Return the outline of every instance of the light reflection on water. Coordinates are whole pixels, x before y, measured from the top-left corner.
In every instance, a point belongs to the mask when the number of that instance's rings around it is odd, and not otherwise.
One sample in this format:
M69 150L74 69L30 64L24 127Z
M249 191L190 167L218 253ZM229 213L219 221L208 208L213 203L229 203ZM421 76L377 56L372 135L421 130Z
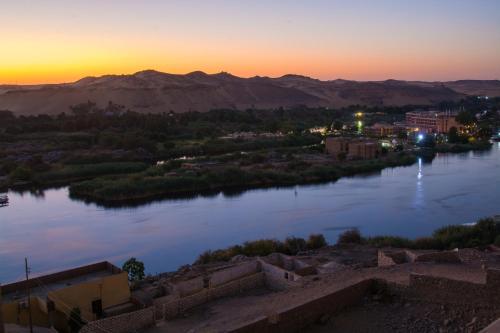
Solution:
M500 144L496 144L490 152L460 154L456 155L440 154L430 163L420 160L414 166L386 169L377 175L344 178L335 183L277 189L252 190L238 195L221 194L191 199L164 200L133 208L120 208L106 209L95 205L69 200L67 188L48 190L37 195L9 193L9 206L0 208L0 282L7 282L21 277L23 272L23 258L28 255L34 272L46 272L101 260L110 260L119 265L130 256L136 256L145 262L147 270L152 273L176 269L180 265L190 263L204 250L220 248L258 238L284 238L291 235L305 237L312 233L322 233L333 243L340 232L351 227L358 227L364 235L388 234L412 237L428 235L437 227L449 224L470 222L482 217L500 213L498 198L500 194Z

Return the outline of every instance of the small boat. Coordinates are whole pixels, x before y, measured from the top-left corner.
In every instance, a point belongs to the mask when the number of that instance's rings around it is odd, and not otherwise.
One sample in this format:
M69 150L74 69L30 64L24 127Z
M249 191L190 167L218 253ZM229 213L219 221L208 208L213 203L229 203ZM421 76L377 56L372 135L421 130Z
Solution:
M6 195L0 195L0 207L7 206L9 202L8 196Z

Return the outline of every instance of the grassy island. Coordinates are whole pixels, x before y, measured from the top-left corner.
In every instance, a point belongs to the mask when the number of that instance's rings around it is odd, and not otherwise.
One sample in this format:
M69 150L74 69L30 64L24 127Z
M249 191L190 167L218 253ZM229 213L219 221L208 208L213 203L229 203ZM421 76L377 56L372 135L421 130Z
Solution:
M122 177L118 176L102 177L82 182L71 184L70 193L72 197L105 203L152 198L159 196L172 196L230 189L246 189L279 186L288 186L302 184L335 181L341 177L379 171L387 167L393 167L413 164L416 160L414 155L403 153L392 154L375 160L352 161L336 163L324 154L302 155L278 155L271 158L257 154L246 156L237 160L223 163L216 161L204 161L185 163L175 166L180 163L170 163L164 166L154 166L142 172L128 175Z
M379 107L352 106L340 109L297 107L288 109L248 110L219 109L202 113L193 111L184 113L166 112L155 114L138 113L111 102L105 108L90 101L71 106L66 114L29 116L17 115L7 110L0 110L0 191L15 190L39 190L53 186L69 186L72 197L103 203L115 204L122 203L133 204L164 196L176 197L223 191L240 191L253 188L283 186L334 181L341 177L378 171L384 168L407 165L415 162L415 155L431 159L437 153L446 152L457 153L475 150L487 150L491 145L487 141L500 125L500 117L497 111L500 99L489 99L486 105L475 98L462 102L471 104L466 115L475 116L474 110L489 110L480 120L465 116L467 130L465 134L455 129L448 134L430 135L420 142L407 131L383 135L372 130L376 124L389 124L404 121L406 113L419 106ZM380 150L375 160L349 160L368 156L334 157L325 154L325 142L328 136L378 141Z

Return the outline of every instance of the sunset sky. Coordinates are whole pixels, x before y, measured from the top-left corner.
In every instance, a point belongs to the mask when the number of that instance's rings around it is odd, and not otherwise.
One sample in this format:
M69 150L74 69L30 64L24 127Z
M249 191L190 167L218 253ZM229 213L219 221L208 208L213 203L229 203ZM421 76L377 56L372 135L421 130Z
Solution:
M0 0L0 83L48 83L73 81L85 76L109 74L127 74L146 69L153 69L173 73L185 73L200 70L210 73L225 71L244 77L257 75L278 76L289 73L301 74L323 79L381 80L390 78L415 80L500 79L500 1L494 0L227 0Z

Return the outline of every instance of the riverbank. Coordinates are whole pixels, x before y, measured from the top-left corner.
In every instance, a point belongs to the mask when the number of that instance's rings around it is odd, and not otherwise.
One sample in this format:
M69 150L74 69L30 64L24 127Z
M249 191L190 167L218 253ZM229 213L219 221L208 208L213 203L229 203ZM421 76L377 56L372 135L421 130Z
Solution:
M355 244L371 246L378 248L405 248L419 250L448 250L458 248L486 247L492 244L500 248L500 214L494 217L481 219L473 225L451 225L436 229L430 236L413 239L397 236L382 236L363 237L357 229L347 230L339 235L336 245ZM240 245L235 245L222 249L208 250L199 255L194 264L206 264L216 262L228 261L237 256L253 257L258 256L266 256L276 252L288 255L296 255L301 252L319 249L328 245L323 234L311 234L307 240L299 237L289 237L282 241L275 239L264 239L248 241Z
M433 148L421 148L412 153L391 153L379 159L370 161L347 161L340 163L334 163L323 154L320 146L285 148L245 153L240 152L208 157L198 157L188 161L174 160L163 165L154 166L143 162L110 162L87 164L52 165L49 170L40 170L36 172L25 168L18 168L8 177L0 177L0 192L5 192L9 189L20 190L40 190L54 187L69 186L72 198L108 205L131 205L144 203L159 198L178 198L191 197L201 194L215 194L222 191L242 192L249 189L291 186L335 181L342 177L379 171L385 168L409 165L415 162L414 154L425 159L432 159L436 153L460 153L470 151L483 151L491 148L491 143L480 141L466 144L439 144ZM281 160L272 157L280 154L285 157Z
M195 160L185 163L179 161L161 166L152 167L142 172L123 176L101 177L86 181L72 184L69 189L72 198L81 199L106 205L137 202L162 197L174 198L232 190L242 191L250 189L301 185L335 181L343 177L376 172L386 168L411 165L416 162L417 156L433 157L437 152L451 152L480 151L490 149L491 143L478 142L471 144L444 144L418 151L416 155L406 152L397 153L393 152L374 160L336 161L324 154L320 150L310 149L298 149L283 151L283 155L275 151L264 151L243 155L229 155Z
M436 145L432 150L437 153L461 153L471 151L483 151L491 149L492 143L488 141L477 141L473 143L444 143Z
M103 177L70 185L70 195L74 198L79 198L104 203L146 199L164 195L180 195L236 189L247 189L297 185L335 181L342 177L379 171L385 168L410 165L416 162L416 158L413 154L401 153L393 153L378 159L372 160L339 162L335 163L327 155L318 153L298 156L283 156L279 158L261 160L261 156L255 155L251 157L248 165L240 160L236 162L219 164L213 162L185 163L176 168L169 165L150 168L144 172L121 177Z
M110 206L71 199L68 187L55 188L42 191L8 192L9 206L0 208L2 231L0 235L0 249L4 254L4 268L0 274L0 280L7 281L22 273L18 268L25 258L14 248L23 247L28 256L37 255L36 265L41 272L88 263L103 256L122 265L114 254L123 253L141 258L150 272L171 271L186 263L194 262L204 250L223 248L249 240L267 238L285 239L291 235L307 238L312 233L322 233L330 244L335 243L339 234L347 229L358 228L363 236L396 235L412 239L432 234L434 230L445 225L474 221L483 216L498 214L500 145L496 144L490 151L476 154L439 154L429 163L415 164L409 167L392 168L361 177L345 177L335 182L280 188L259 189L241 192L230 191L187 198L173 199L157 198L138 203ZM82 252L80 247L67 244L86 244L86 250ZM59 259L57 264L50 260L56 255ZM54 241L55 237L66 241Z

